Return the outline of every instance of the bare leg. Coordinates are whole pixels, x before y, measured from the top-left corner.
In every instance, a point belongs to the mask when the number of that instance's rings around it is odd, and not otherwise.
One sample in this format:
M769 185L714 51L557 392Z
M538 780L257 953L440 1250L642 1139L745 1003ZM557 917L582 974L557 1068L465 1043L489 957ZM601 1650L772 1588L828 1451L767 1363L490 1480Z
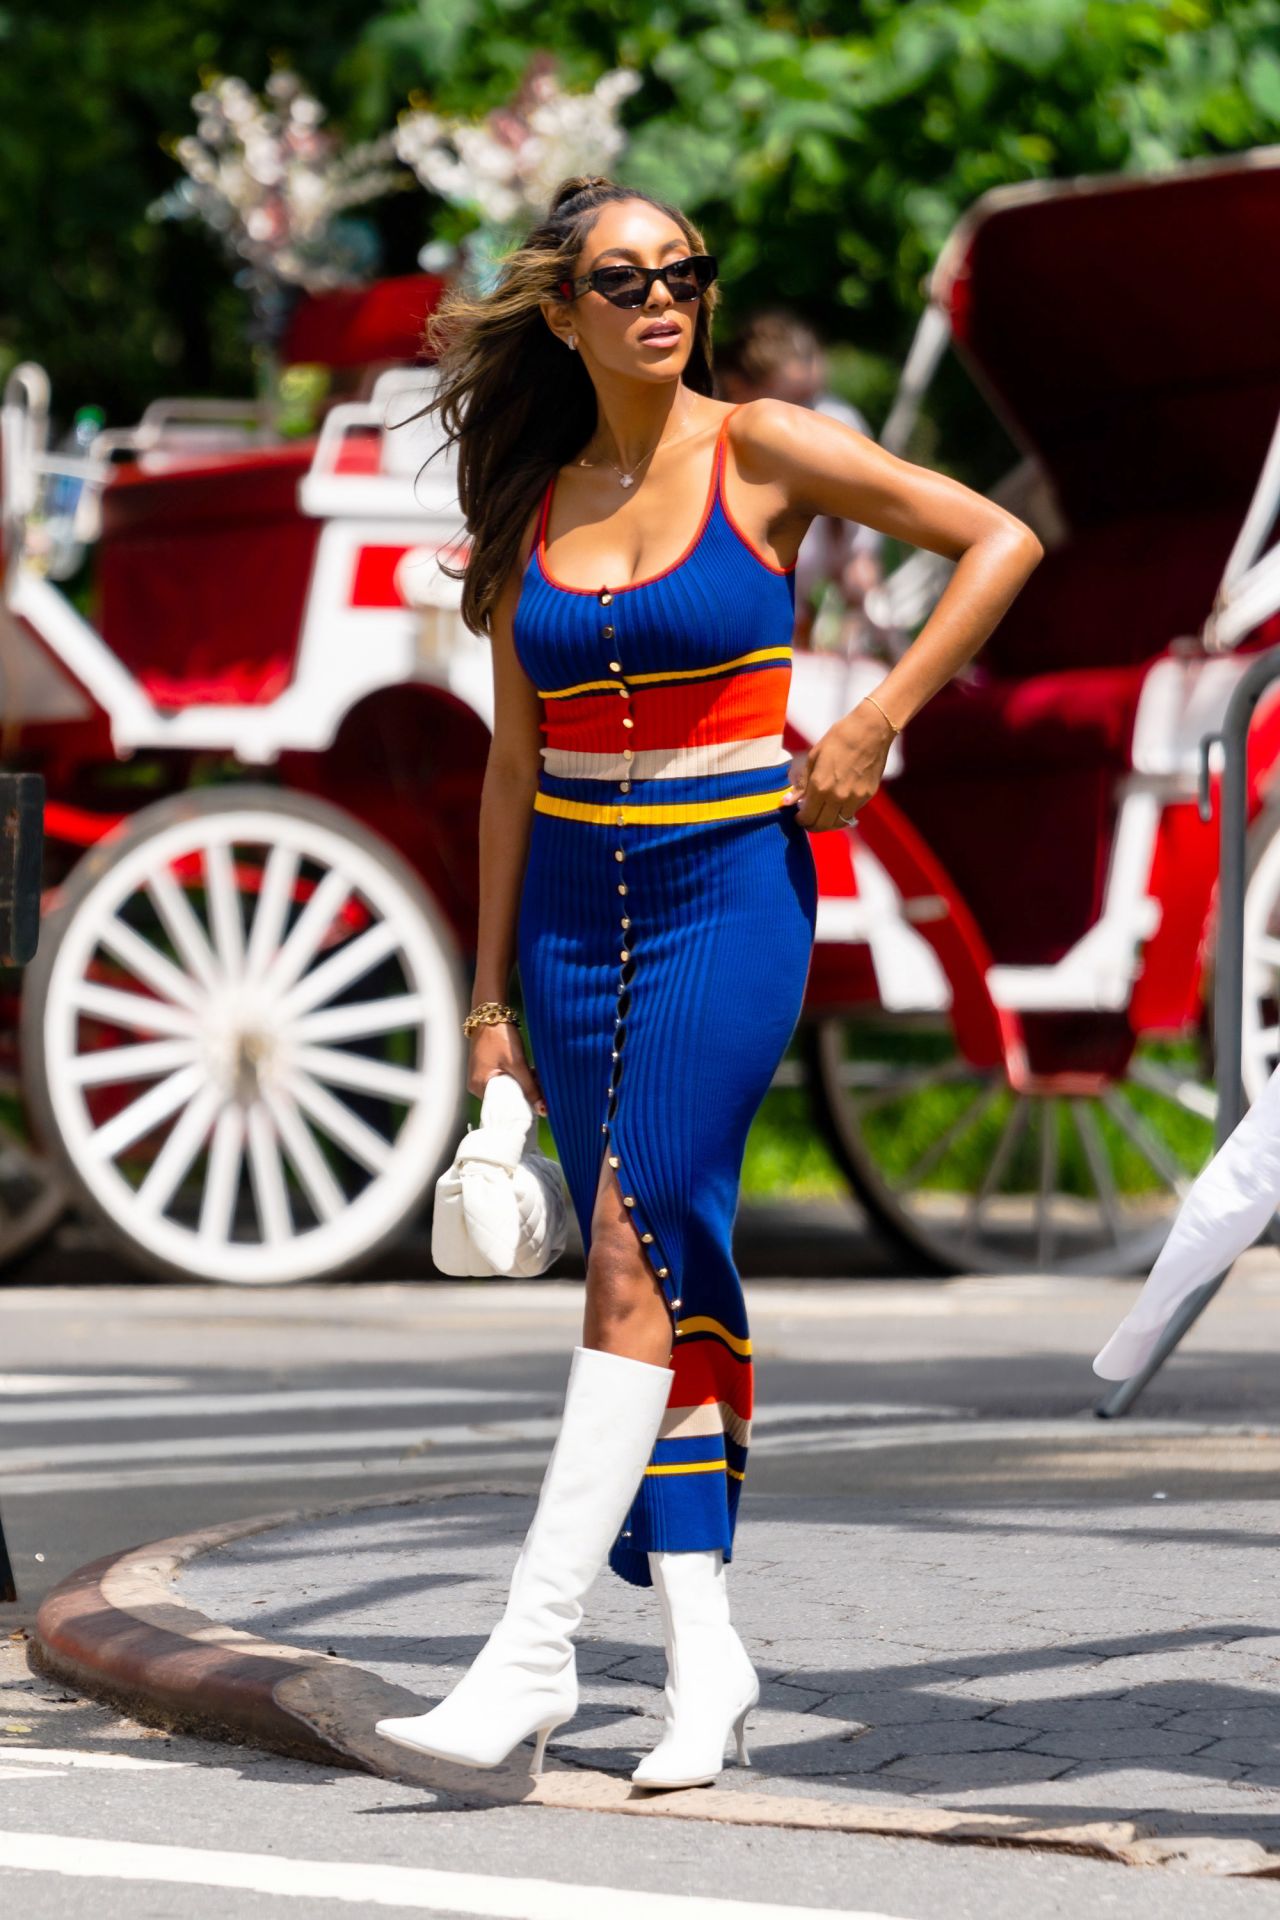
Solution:
M607 1155L602 1157L593 1211L590 1254L588 1259L583 1345L654 1365L668 1366L672 1347L671 1314L622 1196L615 1170L609 1166Z

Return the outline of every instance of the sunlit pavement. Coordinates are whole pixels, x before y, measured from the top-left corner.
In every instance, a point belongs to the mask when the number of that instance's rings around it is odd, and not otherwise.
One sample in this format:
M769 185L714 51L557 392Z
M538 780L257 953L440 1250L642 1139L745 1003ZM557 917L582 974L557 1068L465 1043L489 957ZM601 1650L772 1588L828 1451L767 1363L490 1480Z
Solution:
M1124 1423L1096 1422L1090 1361L1132 1299L1136 1283L960 1280L751 1281L761 1407L731 1584L738 1619L766 1682L749 1775L726 1769L725 1789L877 1805L1033 1812L1046 1819L1136 1816L1158 1832L1271 1840L1280 1798L1279 1628L1266 1565L1276 1525L1273 1415L1280 1331L1280 1259L1251 1254L1171 1367ZM4 1338L0 1501L22 1595L0 1621L27 1627L46 1587L99 1555L228 1519L400 1492L414 1504L224 1548L183 1575L182 1596L213 1616L298 1645L328 1647L433 1699L471 1653L493 1612L548 1447L581 1304L576 1285L417 1284L389 1279L266 1293L105 1283L68 1287L60 1274L0 1294ZM1259 1883L1036 1854L534 1809L459 1812L419 1789L149 1731L27 1674L22 1640L8 1640L0 1708L0 1830L170 1845L176 1857L64 1852L60 1871L0 1836L0 1888L12 1877L32 1915L82 1911L137 1912L139 1886L183 1883L183 1913L267 1913L286 1899L258 1858L450 1869L459 1880L395 1881L389 1899L431 1912L579 1912L538 1881L894 1916L1085 1913L1114 1900L1136 1915L1244 1912L1275 1894ZM618 1771L657 1736L660 1634L651 1597L606 1578L597 1587L583 1644L584 1710L554 1745L562 1764ZM446 1483L505 1485L526 1497L453 1506L455 1524L418 1496ZM231 1860L191 1888L190 1850L219 1850ZM159 1769L102 1765L110 1756L160 1758Z

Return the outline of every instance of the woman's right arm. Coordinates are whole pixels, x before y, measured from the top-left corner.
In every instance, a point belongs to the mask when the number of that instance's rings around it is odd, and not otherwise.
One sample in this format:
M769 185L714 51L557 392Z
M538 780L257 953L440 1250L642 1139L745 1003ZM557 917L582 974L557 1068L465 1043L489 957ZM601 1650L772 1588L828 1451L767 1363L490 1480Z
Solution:
M506 1002L515 958L519 904L527 856L540 760L540 704L537 692L520 663L514 646L513 619L524 568L514 566L494 606L491 628L494 699L494 724L482 789L479 820L479 908L472 1006L488 1000ZM509 1023L479 1027L471 1036L467 1086L479 1098L489 1077L500 1071L512 1074L537 1112L546 1114L546 1104L517 1027Z

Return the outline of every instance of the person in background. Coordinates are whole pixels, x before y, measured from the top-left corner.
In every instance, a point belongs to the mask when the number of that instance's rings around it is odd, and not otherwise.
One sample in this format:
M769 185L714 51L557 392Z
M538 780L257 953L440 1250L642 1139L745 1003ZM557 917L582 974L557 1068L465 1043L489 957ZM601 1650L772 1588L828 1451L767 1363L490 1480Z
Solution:
M828 390L826 357L821 341L810 325L788 308L773 308L753 313L727 343L716 350L715 373L718 391L732 403L767 396L814 408L870 437L870 427L858 410ZM800 547L796 563L796 617L793 645L809 647L818 599L824 586L834 582L851 617L847 650L856 652L867 628L863 612L865 596L882 579L881 552L883 537L877 530L825 515L815 517Z

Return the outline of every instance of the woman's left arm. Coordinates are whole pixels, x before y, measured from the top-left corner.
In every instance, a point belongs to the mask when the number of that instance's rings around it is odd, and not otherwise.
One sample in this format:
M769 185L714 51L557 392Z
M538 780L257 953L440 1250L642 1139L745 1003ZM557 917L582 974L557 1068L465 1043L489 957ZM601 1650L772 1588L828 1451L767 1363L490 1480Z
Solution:
M792 516L800 529L816 514L839 515L957 562L953 575L918 635L874 690L874 702L864 698L809 749L798 818L808 829L825 830L852 816L877 790L894 735L979 651L1043 555L1041 544L1030 528L1011 513L953 479L898 458L843 423L814 410L773 399L760 399L740 409L733 447L740 472L774 495L779 531Z

